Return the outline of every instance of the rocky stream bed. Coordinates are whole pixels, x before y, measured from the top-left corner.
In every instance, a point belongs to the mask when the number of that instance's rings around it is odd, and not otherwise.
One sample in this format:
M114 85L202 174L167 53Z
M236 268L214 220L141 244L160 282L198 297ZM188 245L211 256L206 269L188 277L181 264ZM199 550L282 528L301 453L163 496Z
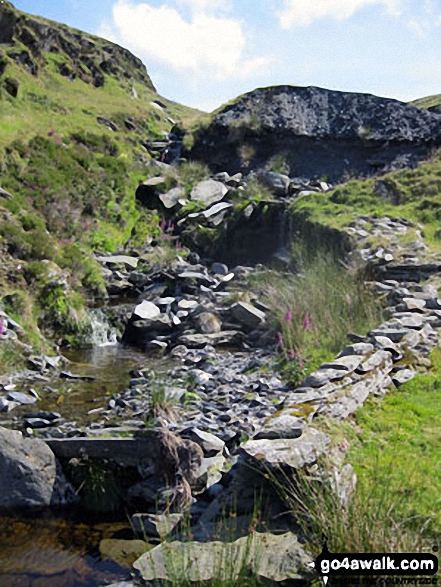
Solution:
M295 521L263 474L272 471L291 472L316 462L319 456L330 451L330 439L313 425L319 413L341 420L353 414L370 395L381 396L430 366L429 353L439 342L438 329L441 325L441 302L438 291L441 257L430 253L421 239L404 246L399 237L416 228L410 222L391 218L357 217L340 237L351 242L349 257L359 257L372 268L372 289L386 300L388 318L367 334L350 334L350 343L332 360L307 376L297 388L290 387L276 371L277 331L272 325L269 308L250 291L245 301L237 294L246 288L246 277L262 270L262 266L230 266L190 254L186 261L181 257L164 269L143 271L143 252L99 256L113 303L105 306L95 320L102 346L57 357L29 356L29 370L0 380L0 460L1 546L8 563L0 573L0 584L17 587L105 585L119 579L124 586L155 584L155 580L170 578L169 559L188 557L189 580L209 579L229 540L233 559L240 559L246 547L256 575L273 583L289 580L306 584L311 580L310 558ZM349 464L335 472L342 497L352 490L356 478ZM251 548L247 536L253 519L258 493L266 510L266 526L255 527ZM104 492L95 509L105 510L104 518L86 513L84 501L97 499L89 487L94 484ZM1 338L18 337L20 326L3 313ZM32 546L17 536L33 532ZM190 535L195 552L189 552L183 540ZM334 461L342 463L344 454L336 454ZM383 245L372 245L372 235ZM114 342L118 327L120 343Z

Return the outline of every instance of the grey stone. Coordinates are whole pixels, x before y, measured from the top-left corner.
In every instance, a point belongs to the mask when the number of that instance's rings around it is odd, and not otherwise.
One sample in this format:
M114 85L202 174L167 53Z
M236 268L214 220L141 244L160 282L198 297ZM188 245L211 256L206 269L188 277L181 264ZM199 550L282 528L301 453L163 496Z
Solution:
M186 438L188 438L199 445L202 449L205 457L212 457L218 454L223 452L225 445L224 441L219 438L213 434L196 428L191 428L193 429L183 431L181 435Z
M402 369L396 372L392 375L392 380L394 384L398 387L405 383L406 383L411 380L416 376L416 372L414 370L410 369L406 368L408 369Z
M63 503L68 498L69 487L57 464L54 454L48 446L41 440L24 438L21 433L17 431L0 428L0 507L10 508L19 507L33 507L55 505Z
M380 367L390 361L392 354L387 350L379 350L372 355L358 367L357 371L360 373L367 373L371 371Z
M232 204L224 202L220 202L216 204L215 204L208 209L202 212L202 216L203 216L208 219L214 216L216 216L222 212L226 212L225 211L233 206Z
M207 206L209 206L218 202L223 199L229 190L223 183L211 179L198 183L191 192L190 197L192 200L196 200L201 202Z
M251 440L241 444L240 449L241 453L253 464L259 466L286 466L295 469L301 468L316 461L317 457L327 451L330 444L329 438L321 432L312 428L307 428L299 438L292 439L258 440Z
M234 304L230 309L232 316L242 324L246 326L251 328L255 328L264 322L266 317L265 313L260 310L256 309L252 304L245 302L239 302Z
M354 355L367 355L373 352L374 346L370 343L356 343L347 346L339 353L338 357L344 357Z
M360 364L363 360L363 357L358 355L345 355L334 360L328 363L325 363L320 366L320 370L325 369L335 369L344 371L347 373L353 372Z
M36 397L33 395L29 395L21 392L17 392L13 391L8 393L7 398L10 401L18 403L22 405L31 405L37 402L38 396Z
M130 268L136 269L139 261L139 259L137 258L124 255L115 255L111 256L107 256L97 257L97 261L105 265L124 265Z
M133 529L136 535L141 538L151 537L164 539L171 534L175 527L179 524L183 517L183 514L179 513L167 514L144 514L140 513L132 515L131 519Z
M222 323L220 319L215 315L209 312L203 312L195 318L195 321L198 331L203 334L209 334L220 333L222 329Z
M227 265L220 263L216 262L211 265L211 270L213 274L218 275L223 275L223 276L227 275L229 271Z
M262 172L259 174L259 178L263 184L267 186L274 194L280 196L284 196L288 194L291 179L289 177L283 174L268 171L266 172Z
M156 318L161 314L160 309L156 305L151 302L144 300L138 305L134 308L133 315L138 318L145 320L151 320Z
M270 416L265 422L264 426L253 438L253 440L268 439L294 439L300 437L306 425L305 419L291 413L293 411L288 408L274 416Z
M239 344L243 339L243 334L238 331L227 331L227 330L219 333L209 334L184 334L179 337L179 342L190 348L202 348L208 345L218 346L228 344Z
M312 561L294 534L289 533L276 535L254 532L248 536L243 537L231 543L225 541L207 542L165 542L143 555L133 565L145 582L171 580L171 570L180 576L184 576L187 582L200 584L219 577L225 578L225 582L237 582L242 570L248 567L255 576L271 583L301 579L307 574L307 564Z
M376 348L383 350L388 351L392 354L393 359L396 361L401 359L403 355L401 351L397 345L393 343L391 339L386 336L382 335L378 335L373 337Z
M179 200L185 197L185 189L182 187L175 187L170 190L164 194L160 194L159 197L160 201L163 203L164 207L168 209L172 208L178 204Z

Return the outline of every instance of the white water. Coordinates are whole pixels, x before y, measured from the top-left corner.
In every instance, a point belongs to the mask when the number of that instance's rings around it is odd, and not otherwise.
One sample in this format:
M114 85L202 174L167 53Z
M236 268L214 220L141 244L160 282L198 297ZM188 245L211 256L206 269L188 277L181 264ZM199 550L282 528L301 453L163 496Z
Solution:
M88 311L92 330L90 343L94 346L100 346L98 347L113 345L117 344L117 338L119 334L118 330L109 324L103 311L99 309L92 309Z

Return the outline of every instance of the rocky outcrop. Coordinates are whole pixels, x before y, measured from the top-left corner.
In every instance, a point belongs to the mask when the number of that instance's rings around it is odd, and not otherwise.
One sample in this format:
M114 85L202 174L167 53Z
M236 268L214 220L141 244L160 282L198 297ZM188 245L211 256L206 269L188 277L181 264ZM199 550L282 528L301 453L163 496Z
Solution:
M354 175L368 175L391 169L414 165L417 161L429 155L432 147L441 144L441 117L437 114L416 108L395 100L380 98L372 95L341 92L312 87L278 86L255 90L242 96L219 112L208 128L199 132L191 153L192 157L205 161L215 169L227 169L230 173L262 168L272 169L276 158L281 162L291 177L327 177L333 182Z
M106 75L110 75L123 82L137 81L156 91L143 63L128 50L108 41L70 28L64 25L23 13L17 10L8 2L2 2L0 18L0 42L12 45L5 51L8 57L24 66L33 75L37 75L39 70L45 66L45 53L57 54L57 65L60 74L71 79L78 78L97 87L104 86Z

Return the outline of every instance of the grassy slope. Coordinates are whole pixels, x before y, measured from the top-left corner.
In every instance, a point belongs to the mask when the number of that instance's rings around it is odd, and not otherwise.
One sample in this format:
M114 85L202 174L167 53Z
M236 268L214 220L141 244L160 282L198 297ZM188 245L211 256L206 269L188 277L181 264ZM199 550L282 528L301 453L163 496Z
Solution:
M60 64L72 65L73 61L63 49L58 52L42 52L31 57L38 62L38 75L34 76L8 56L10 52L29 50L20 40L13 45L2 47L0 58L6 66L0 78L0 186L12 194L12 199L0 198L0 243L3 259L0 275L0 298L6 310L19 317L22 306L31 308L26 320L27 342L39 342L39 326L52 331L59 329L74 333L83 329L82 295L92 290L99 291L103 285L99 270L90 255L92 249L116 250L130 238L136 223L139 238L158 234L159 226L157 214L139 210L134 202L137 184L148 177L150 156L140 142L159 139L172 128L173 120L188 122L199 116L199 112L158 96L145 73L132 71L130 77L104 74L104 86L95 88L86 72L84 79L71 80L59 74ZM76 32L62 25L16 12L28 23L34 20L49 25L73 43ZM48 291L47 284L50 275L66 276L68 286ZM5 89L5 79L16 79L19 83L18 96L14 98ZM99 116L110 120L119 128L116 133L96 121ZM84 39L103 46L110 43L82 33ZM164 108L151 104L159 99ZM48 264L42 260L50 260L52 272L47 270ZM134 126L129 130L125 123L127 119Z

